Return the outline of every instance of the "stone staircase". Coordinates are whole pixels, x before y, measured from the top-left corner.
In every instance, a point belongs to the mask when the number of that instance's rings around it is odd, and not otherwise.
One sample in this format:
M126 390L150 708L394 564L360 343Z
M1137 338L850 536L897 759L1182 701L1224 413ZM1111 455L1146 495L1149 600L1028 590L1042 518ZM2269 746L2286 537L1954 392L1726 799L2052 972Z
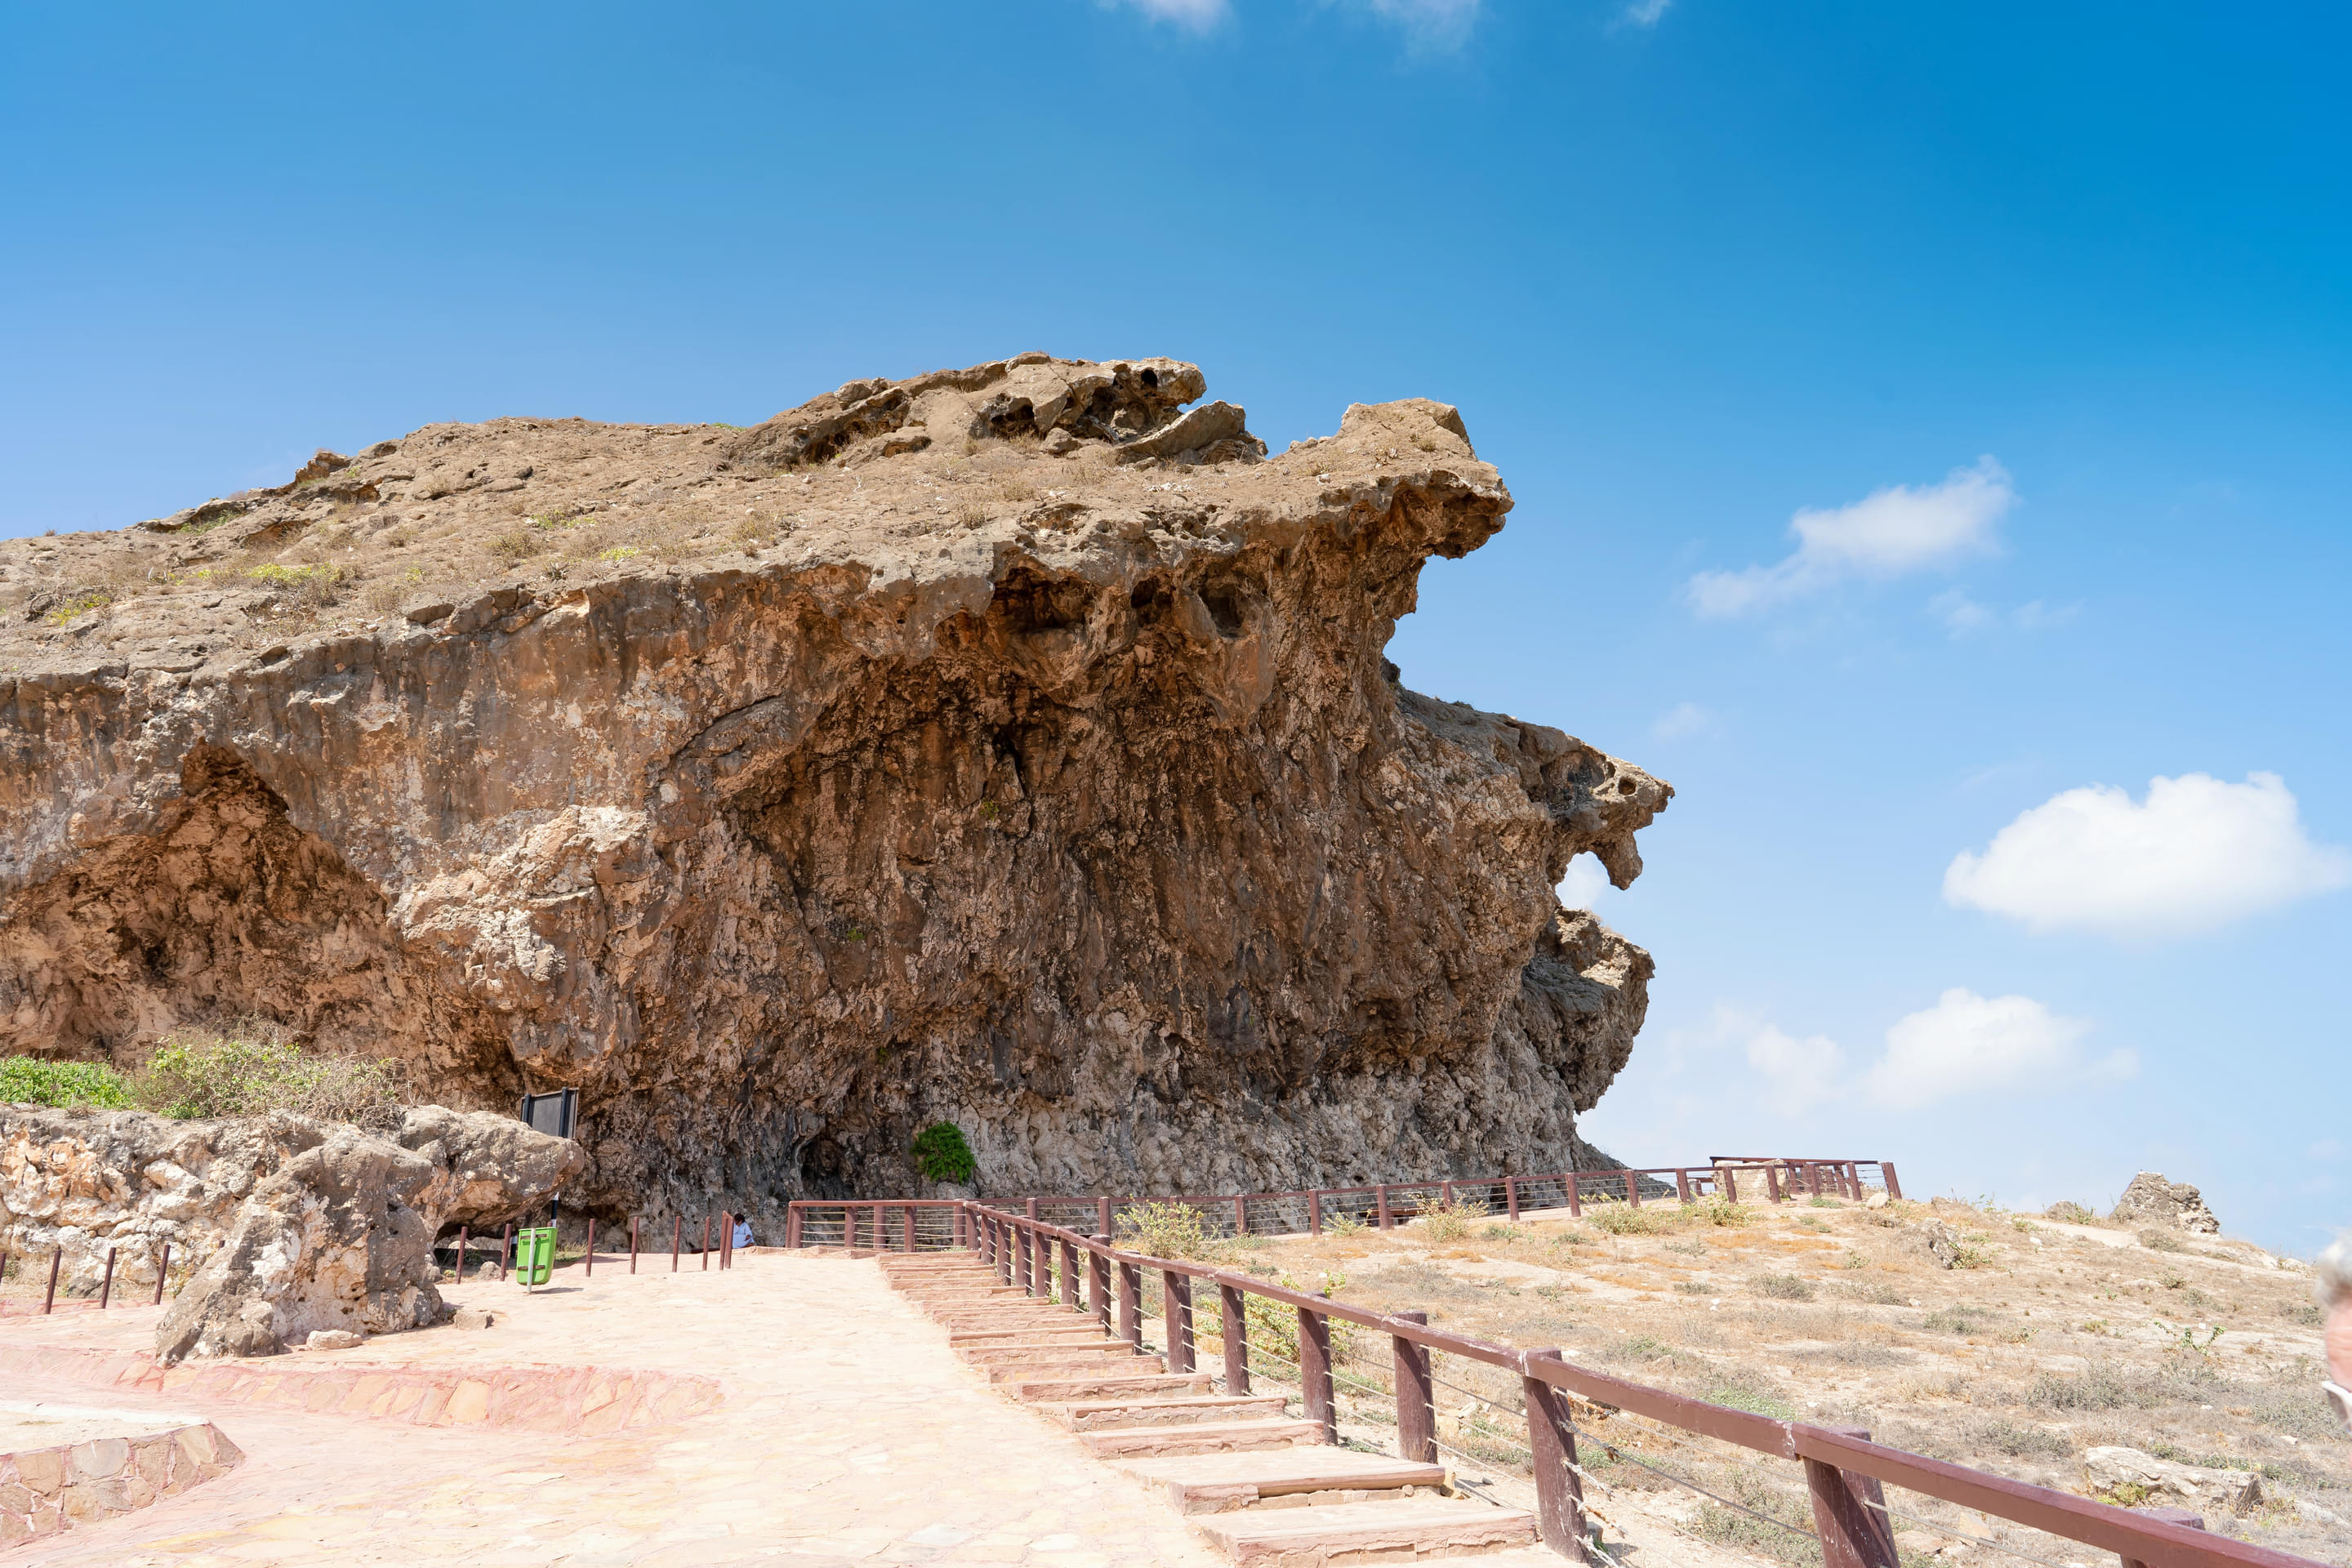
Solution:
M1222 1394L1206 1373L1170 1373L1162 1357L1138 1355L1073 1310L1002 1285L987 1267L966 1252L882 1258L886 1276L945 1326L950 1347L999 1389L1068 1430L1095 1456L1165 1489L1172 1504L1236 1563L1255 1568L1316 1568L1351 1563L1417 1563L1528 1548L1537 1540L1535 1517L1460 1496L1444 1468L1325 1445L1318 1424L1289 1417L1280 1394Z

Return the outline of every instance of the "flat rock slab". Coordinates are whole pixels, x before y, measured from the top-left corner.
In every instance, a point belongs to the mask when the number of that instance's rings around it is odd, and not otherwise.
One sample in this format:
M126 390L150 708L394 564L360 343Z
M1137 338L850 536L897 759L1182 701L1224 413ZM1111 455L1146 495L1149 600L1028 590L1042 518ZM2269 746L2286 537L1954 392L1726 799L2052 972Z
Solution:
M1197 1521L1203 1532L1245 1568L1318 1568L1350 1563L1418 1561L1456 1553L1475 1553L1530 1544L1536 1538L1534 1516L1475 1502L1423 1502L1414 1500L1342 1504L1219 1515Z
M1164 1426L1129 1426L1081 1433L1080 1440L1091 1453L1108 1458L1232 1453L1312 1445L1323 1447L1321 1425L1311 1421L1267 1420L1223 1424L1203 1422Z

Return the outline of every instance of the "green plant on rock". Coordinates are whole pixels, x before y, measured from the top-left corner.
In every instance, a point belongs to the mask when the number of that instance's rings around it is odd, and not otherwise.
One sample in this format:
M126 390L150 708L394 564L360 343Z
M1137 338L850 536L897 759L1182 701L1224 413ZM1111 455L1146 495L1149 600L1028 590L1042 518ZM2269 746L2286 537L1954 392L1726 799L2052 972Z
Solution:
M0 1103L27 1103L58 1108L125 1109L132 1103L125 1082L111 1068L100 1064L58 1061L28 1057L0 1058Z
M970 1181L977 1164L965 1135L956 1123L938 1121L924 1128L916 1139L911 1151L919 1172L928 1181L959 1184Z
M398 1125L404 1100L398 1071L390 1062L308 1055L272 1026L247 1024L230 1035L184 1027L168 1034L132 1088L140 1103L180 1119L265 1114L278 1110L383 1130Z

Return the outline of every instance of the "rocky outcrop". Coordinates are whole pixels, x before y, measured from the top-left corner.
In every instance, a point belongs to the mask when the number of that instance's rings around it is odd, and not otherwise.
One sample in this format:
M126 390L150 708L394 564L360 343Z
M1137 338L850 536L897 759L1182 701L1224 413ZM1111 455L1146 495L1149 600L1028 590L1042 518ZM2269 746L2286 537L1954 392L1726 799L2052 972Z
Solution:
M2162 1505L2190 1508L2211 1516L2226 1513L2243 1516L2261 1504L2263 1497L2260 1477L2252 1471L2194 1466L2163 1460L2126 1446L2103 1446L2086 1449L2083 1462L2084 1479L2095 1493L2116 1499L2130 1506Z
M521 1216L585 1169L586 1155L576 1144L531 1131L511 1118L426 1107L410 1112L390 1138L294 1116L181 1121L143 1113L0 1109L0 1243L21 1258L64 1249L63 1284L69 1292L93 1293L110 1254L120 1287L152 1282L168 1242L181 1267L194 1266L158 1328L158 1356L271 1353L321 1330L380 1333L436 1321L443 1310L430 1247L446 1225L491 1226Z
M1624 1064L1645 1008L1649 956L1552 893L1571 856L1592 853L1624 887L1667 785L1558 730L1412 692L1381 655L1428 558L1475 550L1499 528L1511 499L1450 407L1420 400L1349 408L1337 434L1268 458L1237 406L1208 403L1199 370L1174 361L1071 362L1032 353L965 370L853 384L749 430L530 420L429 427L348 458L325 453L289 487L206 503L130 534L0 544L0 595L25 606L0 661L0 1048L125 1058L169 1023L253 1011L331 1044L403 1058L438 1099L504 1108L520 1089L578 1086L594 1164L578 1194L609 1212L772 1206L793 1195L908 1192L913 1132L944 1117L971 1134L982 1191L1257 1189L1571 1164L1575 1121Z
M2109 1216L2111 1223L2212 1236L2221 1235L2221 1224L2205 1203L2198 1188L2184 1183L2172 1183L2159 1173L2143 1172L2136 1174Z

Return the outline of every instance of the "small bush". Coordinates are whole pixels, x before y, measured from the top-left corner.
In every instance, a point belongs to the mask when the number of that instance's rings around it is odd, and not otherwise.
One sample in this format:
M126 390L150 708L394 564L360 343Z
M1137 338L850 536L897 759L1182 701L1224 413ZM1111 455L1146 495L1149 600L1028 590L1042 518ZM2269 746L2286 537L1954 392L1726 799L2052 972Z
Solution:
M1582 1218L1598 1228L1614 1236L1663 1234L1674 1229L1674 1218L1670 1212L1633 1206L1613 1201L1585 1204Z
M2030 1405L2058 1411L2093 1412L2146 1407L2157 1402L2143 1381L2127 1379L2108 1367L2095 1364L2075 1377L2049 1373L2039 1374L2026 1389L2022 1401Z
M292 566L276 563L265 563L248 569L246 576L287 592L295 601L316 608L332 605L349 574L343 566L329 563Z
M2137 1232L2137 1239L2143 1247L2159 1252L2180 1253L2186 1250L2184 1244L2177 1235L2152 1228L2143 1228Z
M1683 1280L1675 1282L1674 1289L1678 1293L1693 1296L1706 1296L1714 1293L1711 1287L1703 1282L1693 1280Z
M1361 1234L1365 1228L1364 1222L1350 1213L1343 1211L1326 1215L1322 1225L1327 1233L1345 1238Z
M1998 1418L1972 1424L1963 1431L1966 1440L1979 1448L1989 1448L2016 1458L2065 1459L2074 1450L2066 1435L2034 1426L2021 1426Z
M1161 1258L1221 1261L1227 1250L1223 1240L1211 1235L1204 1227L1201 1213L1192 1205L1171 1202L1147 1202L1131 1205L1116 1215L1118 1244L1122 1249Z
M107 605L111 603L111 596L103 590L93 589L73 594L48 610L43 618L50 626L62 626L68 625L83 614Z
M643 555L641 549L632 546L621 545L608 548L597 552L596 559L606 563L620 563Z
M58 1061L23 1056L0 1058L0 1103L28 1103L58 1108L125 1109L132 1104L126 1086L120 1075L102 1064Z
M1903 1305L1906 1299L1891 1287L1882 1282L1868 1282L1857 1280L1838 1281L1837 1288L1838 1293L1850 1299L1880 1305Z
M322 1120L346 1121L379 1131L397 1126L403 1107L400 1077L393 1064L359 1058L308 1056L271 1026L246 1026L235 1036L184 1028L168 1035L133 1086L136 1098L149 1107L181 1119L262 1114L282 1110Z
M1794 1419L1795 1408L1781 1397L1775 1387L1745 1369L1734 1369L1711 1383L1696 1395L1706 1402L1780 1420Z
M969 1181L976 1167L975 1159L961 1128L952 1122L938 1121L925 1127L913 1142L912 1152L919 1173L929 1181L961 1184Z
M1937 1310L1929 1313L1922 1321L1922 1327L1929 1331L1948 1332L1964 1337L1984 1331L1992 1314L1982 1310L1963 1305Z
M2068 1200L2063 1200L2050 1205L2044 1212L2045 1217L2061 1223L2088 1225L2095 1223L2097 1215L2083 1205Z
M1754 1224L1755 1216L1748 1208L1717 1194L1693 1205L1685 1212L1696 1223L1709 1226L1736 1228Z
M1809 1199L1809 1206L1819 1208L1837 1208L1845 1206L1842 1200L1825 1195L1817 1195Z
M1816 1289L1811 1282L1797 1275L1783 1273L1769 1273L1756 1278L1750 1284L1757 1294L1775 1300L1811 1300Z
M1457 1196L1422 1205L1419 1223L1424 1233L1433 1241L1457 1241L1468 1234L1473 1223L1486 1216L1489 1210L1483 1201Z
M1479 1239L1509 1243L1528 1240L1529 1234L1524 1227L1514 1224L1504 1223L1486 1226L1478 1233Z

